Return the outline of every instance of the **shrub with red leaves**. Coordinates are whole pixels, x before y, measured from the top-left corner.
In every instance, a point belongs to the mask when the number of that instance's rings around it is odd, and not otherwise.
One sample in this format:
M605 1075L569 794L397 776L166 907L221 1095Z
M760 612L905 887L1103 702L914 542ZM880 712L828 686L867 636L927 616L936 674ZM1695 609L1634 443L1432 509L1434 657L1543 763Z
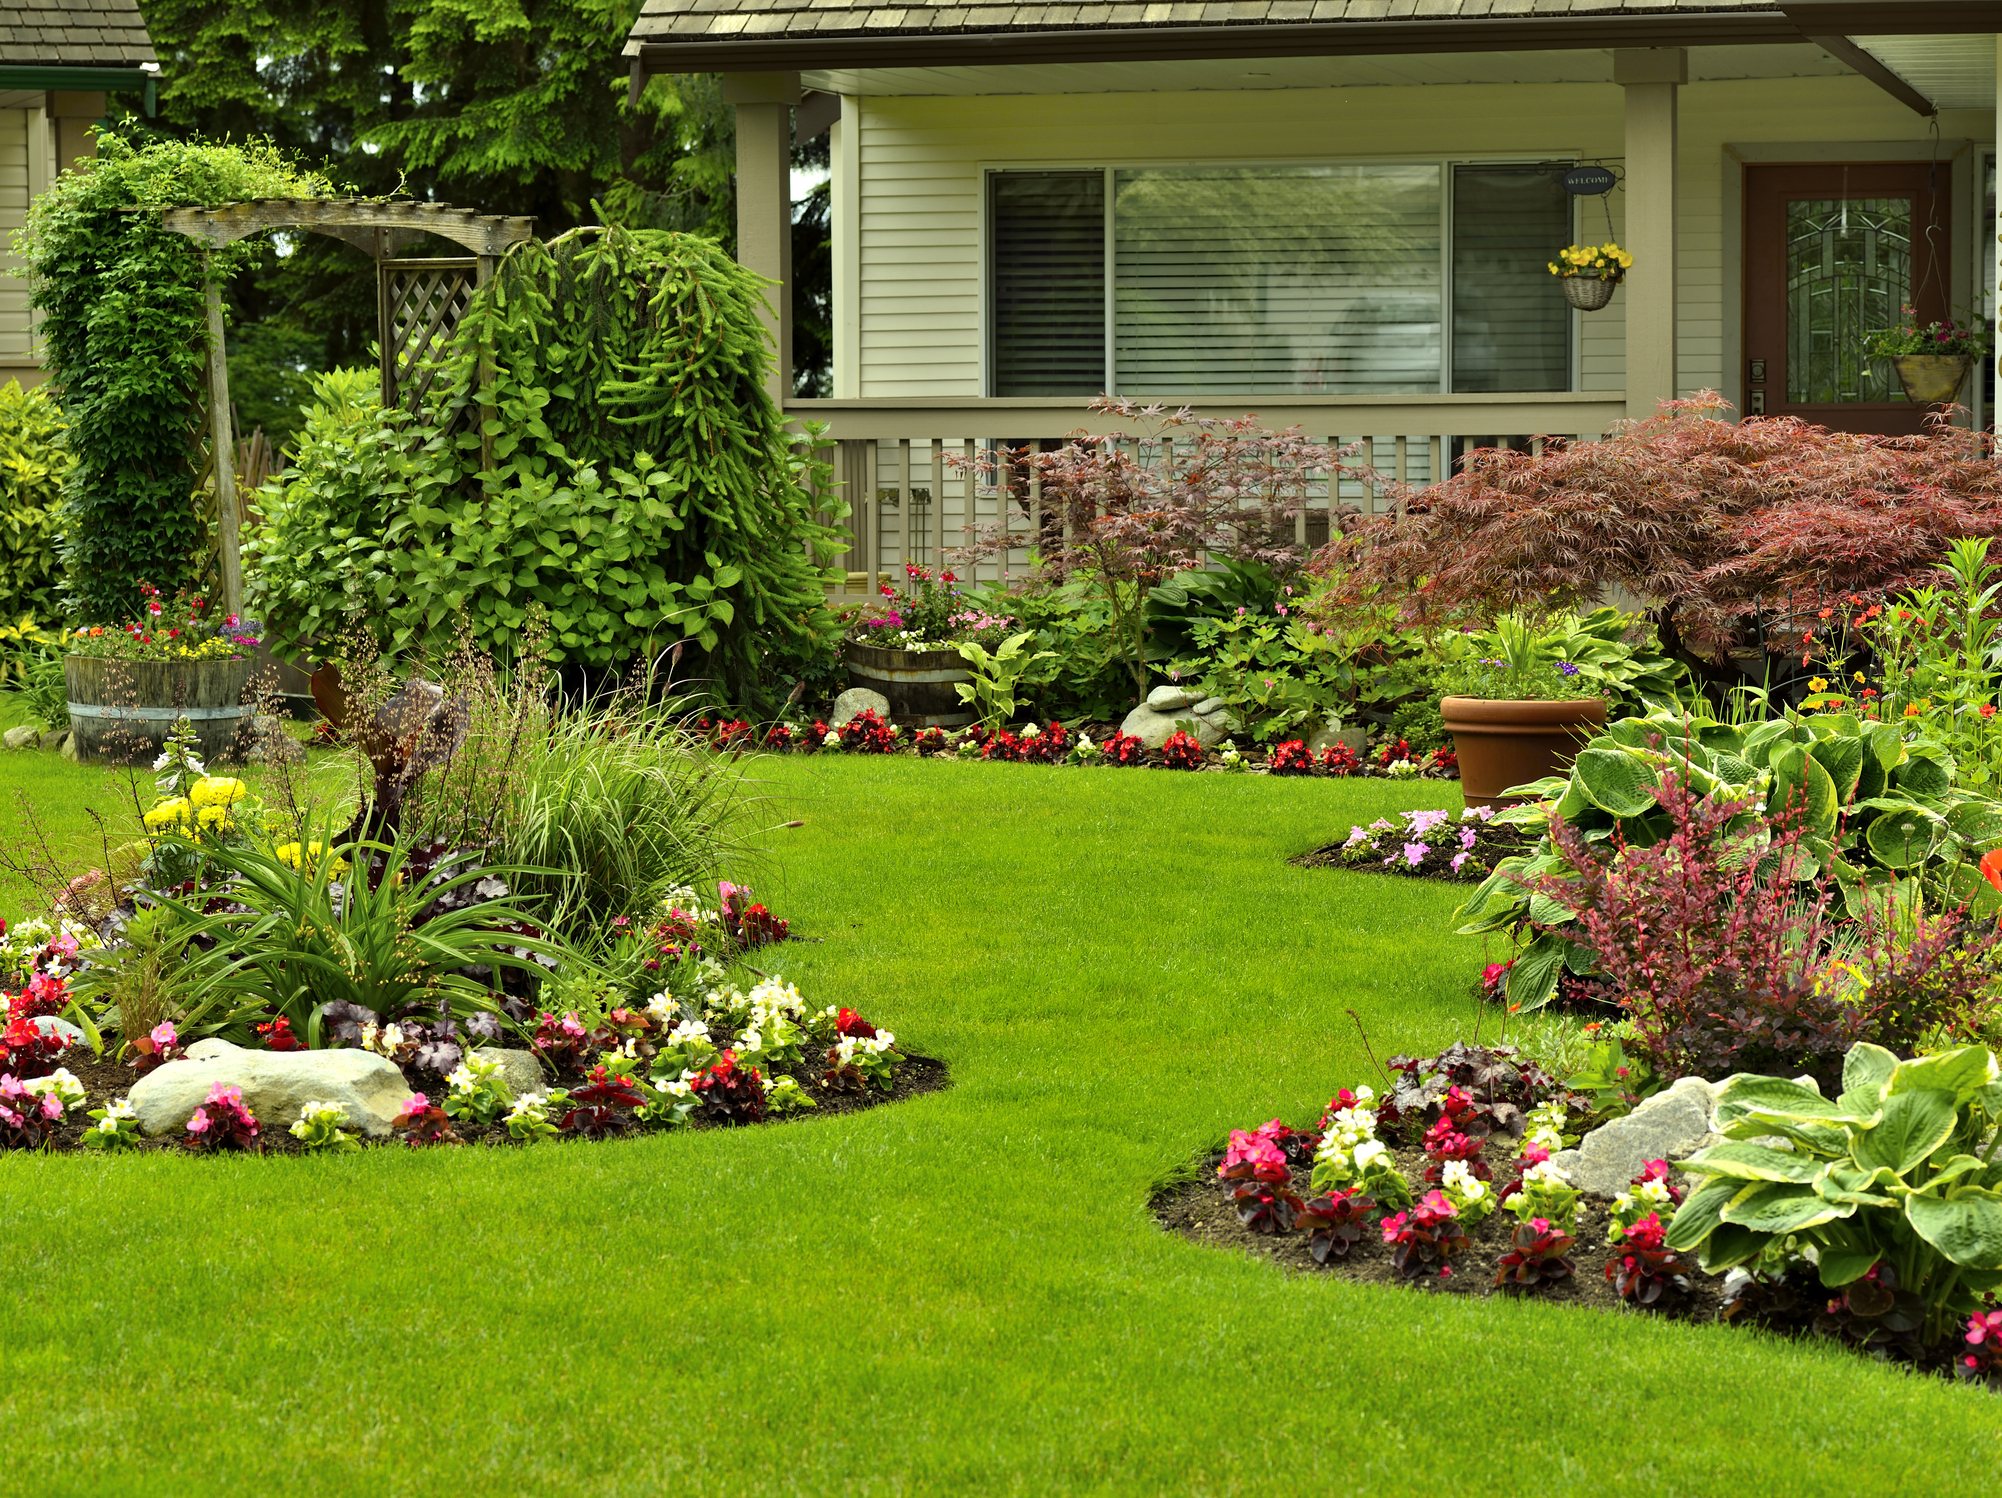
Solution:
M1457 752L1450 748L1443 747L1433 750L1429 770L1442 775L1447 775L1457 778L1459 762Z
M827 735L834 730L825 720L814 719L810 734L800 741L797 747L805 752L814 753L821 752L826 746Z
M1606 1276L1622 1298L1642 1306L1655 1304L1667 1290L1688 1291L1693 1267L1676 1252L1665 1245L1665 1227L1654 1213L1625 1228L1617 1256L1606 1263Z
M64 1117L63 1105L53 1092L37 1093L29 1091L18 1077L10 1073L0 1076L0 1149L31 1149L43 1146Z
M218 1151L231 1148L252 1153L263 1152L260 1123L244 1104L240 1088L214 1082L205 1100L185 1124L187 1147L195 1150Z
M1278 744L1272 751L1268 768L1270 774L1281 776L1311 775L1315 767L1315 758L1303 740L1293 739Z
M991 735L982 747L981 758L1003 762L1013 762L1021 760L1024 756L1022 742L1016 735L1006 729Z
M1495 1286L1518 1290L1538 1288L1571 1277L1576 1265L1567 1255L1575 1242L1574 1238L1539 1216L1519 1225L1514 1230L1511 1250L1499 1258Z
M1129 767L1143 763L1144 745L1138 736L1115 732L1100 746L1104 754L1106 763L1114 766Z
M1323 771L1333 775L1346 777L1356 774L1362 767L1361 758L1353 748L1345 743L1337 742L1322 752L1319 763Z
M0 1036L0 1070L24 1080L46 1075L53 1070L58 1060L69 1045L69 1041L51 1029L46 1031L34 1021L24 1018L11 1018Z
M1186 731L1177 730L1167 739L1162 748L1163 761L1168 768L1179 770L1195 770L1201 767L1205 753L1199 742Z
M739 1067L734 1050L724 1049L712 1064L691 1080L690 1085L712 1116L729 1123L748 1123L765 1118L767 1107L761 1074L756 1067Z
M1296 1226L1309 1234L1309 1250L1316 1262L1325 1264L1330 1258L1344 1259L1361 1239L1376 1204L1373 1198L1359 1192L1338 1191L1306 1201L1296 1216Z
M776 752L784 752L794 748L797 736L792 725L780 722L768 729L763 739L763 747Z
M933 725L920 729L914 737L913 745L917 752L924 754L938 753L946 748L946 734L943 728Z
M587 1085L569 1090L569 1106L557 1123L559 1131L601 1140L612 1133L630 1126L633 1114L647 1102L631 1079L609 1073L601 1064L591 1069Z
M1427 1167L1425 1179L1434 1185L1442 1180L1445 1164L1454 1161L1464 1162L1475 1177L1482 1180L1491 1179L1490 1168L1481 1158L1485 1142L1485 1137L1472 1137L1460 1132L1457 1122L1449 1116L1440 1118L1426 1133L1423 1140L1424 1151L1431 1163ZM1464 1116L1471 1117L1471 1104Z
M1452 1257L1466 1250L1469 1241L1453 1205L1443 1192L1434 1190L1407 1212L1396 1213L1382 1222L1383 1241L1393 1246L1392 1265L1408 1279L1433 1274L1450 1275Z
M574 1012L558 1016L544 1011L538 1016L536 1033L530 1043L533 1049L560 1069L566 1063L575 1066L590 1039L589 1033Z
M840 744L845 752L859 754L887 754L893 750L899 736L898 730L884 720L872 709L865 709L839 728Z
M264 1039L266 1049L275 1052L289 1052L305 1050L304 1044L293 1032L288 1017L281 1015L273 1021L255 1026L256 1033Z

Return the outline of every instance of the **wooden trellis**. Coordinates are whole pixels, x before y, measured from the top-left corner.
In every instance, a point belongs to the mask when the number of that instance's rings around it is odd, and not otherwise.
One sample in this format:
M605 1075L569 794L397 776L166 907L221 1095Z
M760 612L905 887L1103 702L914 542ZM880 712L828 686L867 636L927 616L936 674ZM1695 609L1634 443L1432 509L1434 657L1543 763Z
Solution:
M236 203L214 208L179 206L162 211L163 226L197 240L208 254L260 231L299 229L340 239L366 252L377 265L381 396L385 407L405 402L415 409L436 374L429 357L440 351L463 315L474 291L488 280L508 247L533 237L531 217L485 215L447 205L403 199L275 199ZM210 346L208 363L224 601L230 613L241 611L240 516L232 459L233 448L219 282L212 272L205 277ZM407 259L402 256L426 234L438 235L472 252L466 257Z

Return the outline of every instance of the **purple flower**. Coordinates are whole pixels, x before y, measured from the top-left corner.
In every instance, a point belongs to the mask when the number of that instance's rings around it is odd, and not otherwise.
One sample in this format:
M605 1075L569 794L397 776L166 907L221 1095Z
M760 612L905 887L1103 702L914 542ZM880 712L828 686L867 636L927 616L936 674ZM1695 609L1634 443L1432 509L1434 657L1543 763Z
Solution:
M1579 667L1567 661L1559 661L1556 666L1558 673L1562 676L1567 678L1574 677L1579 674Z
M1414 868L1420 865L1430 851L1429 845L1421 842L1405 843L1403 850L1403 855L1409 866Z
M1471 855L1464 851L1455 855L1450 861L1451 872L1458 873L1466 859Z
M1469 852L1474 848L1477 840L1477 829L1470 827L1462 827L1460 835L1460 841L1462 849Z

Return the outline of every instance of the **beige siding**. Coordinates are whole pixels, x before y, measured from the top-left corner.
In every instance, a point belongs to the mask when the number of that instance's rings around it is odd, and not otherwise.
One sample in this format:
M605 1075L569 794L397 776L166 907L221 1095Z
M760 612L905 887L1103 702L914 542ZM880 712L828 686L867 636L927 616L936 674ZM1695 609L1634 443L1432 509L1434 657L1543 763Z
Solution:
M26 281L10 274L21 262L6 249L13 232L25 226L29 195L29 144L28 111L0 108L0 356L22 356L28 352L29 334Z
M1618 163L1623 147L1623 95L1616 85L1584 83L978 97L877 97L851 105L861 127L856 177L859 181L858 396L976 396L982 393L980 191L985 166L1140 165L1216 161L1578 156ZM1680 372L1683 389L1726 385L1725 357L1740 314L1727 300L1726 258L1737 254L1735 215L1724 202L1738 180L1726 171L1726 143L1910 141L1921 156L1927 148L1920 120L1860 78L1826 78L1695 84L1681 91ZM1606 311L1582 316L1578 384L1589 392L1623 388L1623 299L1620 295ZM1597 203L1587 200L1578 226L1581 237L1597 240L1605 231ZM1948 121L1966 134L1993 139L1992 115ZM1611 199L1616 233L1624 224L1617 190Z

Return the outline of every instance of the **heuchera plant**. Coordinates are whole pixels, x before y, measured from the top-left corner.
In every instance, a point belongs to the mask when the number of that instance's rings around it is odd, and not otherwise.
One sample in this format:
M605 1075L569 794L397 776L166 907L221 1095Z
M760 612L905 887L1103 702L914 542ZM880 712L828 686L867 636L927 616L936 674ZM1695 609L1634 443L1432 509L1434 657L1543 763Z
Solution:
M1511 1249L1499 1259L1495 1285L1517 1290L1538 1288L1570 1277L1575 1271L1575 1263L1567 1256L1575 1241L1563 1228L1542 1217L1533 1217L1518 1224L1514 1230Z
M1392 1057L1386 1065L1400 1075L1394 1088L1379 1108L1379 1126L1402 1128L1414 1142L1441 1118L1451 1117L1457 1132L1483 1138L1498 1132L1520 1138L1528 1110L1553 1098L1571 1100L1563 1085L1508 1046L1488 1048L1458 1042L1431 1058ZM1449 1111L1448 1094L1458 1089Z
M1443 1192L1434 1190L1409 1211L1396 1213L1382 1222L1384 1243L1393 1245L1392 1263L1399 1273L1410 1279L1435 1274L1443 1276L1451 1274L1451 1258L1465 1251L1469 1242L1451 1202Z

